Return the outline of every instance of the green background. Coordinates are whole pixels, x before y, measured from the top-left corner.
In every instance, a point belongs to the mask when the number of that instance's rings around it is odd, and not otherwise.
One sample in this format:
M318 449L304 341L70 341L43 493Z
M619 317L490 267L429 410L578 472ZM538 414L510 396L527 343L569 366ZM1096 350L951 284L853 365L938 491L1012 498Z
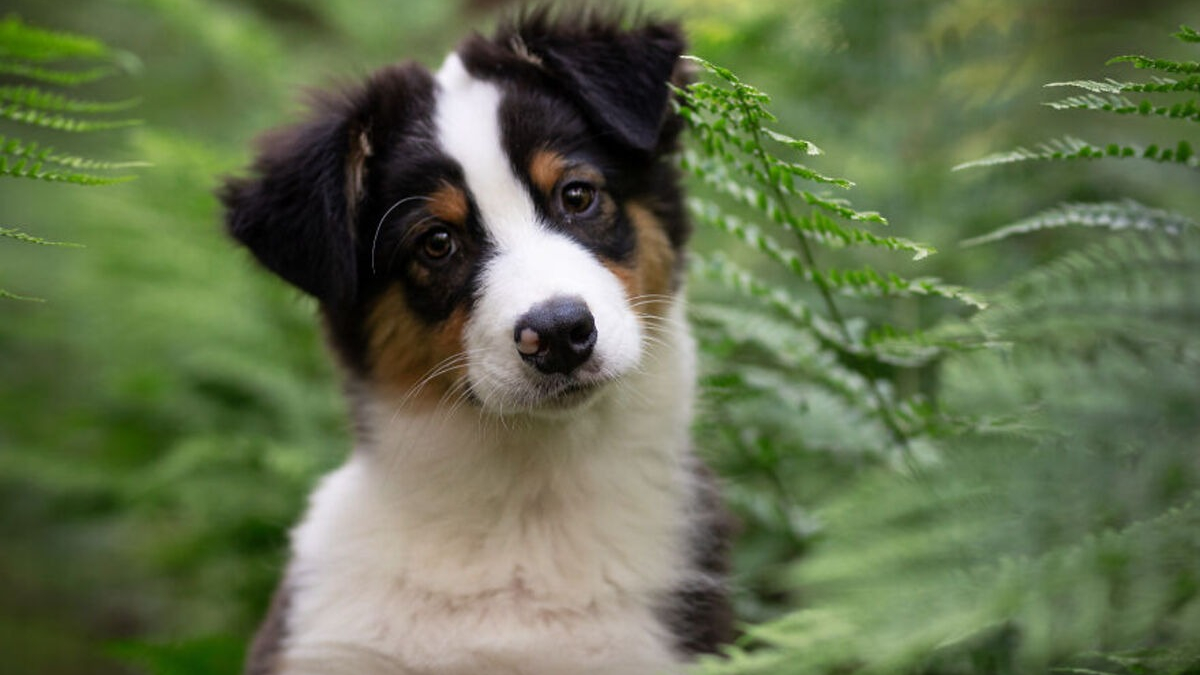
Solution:
M149 161L135 182L100 189L0 179L0 224L83 248L36 247L0 239L0 287L46 302L0 302L0 671L25 673L230 672L280 571L287 533L316 475L338 463L351 443L345 405L313 320L314 304L261 271L223 235L213 188L247 164L254 136L298 116L302 90L355 79L384 64L412 57L434 68L468 29L486 30L492 21L484 2L112 0L9 1L4 9L42 27L90 34L137 57L127 73L82 89L93 98L139 97L140 128L78 137L28 132L9 123L2 130L111 158ZM1109 120L1055 113L1039 104L1057 97L1043 82L1122 75L1102 65L1111 55L1152 51L1160 57L1197 58L1163 37L1182 23L1200 25L1200 9L1193 0L1035 2L1031 1L679 0L650 3L654 10L684 21L693 51L772 94L780 129L815 142L827 153L812 164L855 181L854 204L886 214L893 234L931 243L944 253L914 264L871 251L853 253L858 261L988 290L1078 244L1080 234L1066 232L963 255L956 243L1065 200L1136 198L1146 203L1200 214L1200 190L1170 167L1047 166L952 172L950 167L997 150L1101 128L1119 140L1126 132ZM737 553L741 615L755 621L805 603L802 593L782 593L768 581L780 563L802 559L812 542L774 530L752 498L760 471L720 439L750 432L733 408L702 447L731 483L731 498L749 526ZM844 458L872 440L840 436L848 451L837 461L814 461L784 487L799 505L820 503L871 462ZM967 310L941 302L901 302L855 308L911 328ZM896 385L912 392L936 388L936 374L919 371L901 375ZM696 250L729 249L723 234L699 229ZM698 278L690 290L697 300L720 298L723 292ZM704 410L724 404L708 393Z

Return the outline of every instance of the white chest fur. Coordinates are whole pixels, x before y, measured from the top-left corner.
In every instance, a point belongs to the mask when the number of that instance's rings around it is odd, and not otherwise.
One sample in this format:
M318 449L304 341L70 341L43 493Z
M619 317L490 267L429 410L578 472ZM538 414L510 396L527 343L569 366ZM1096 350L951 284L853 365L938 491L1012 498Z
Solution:
M681 660L655 613L668 592L688 582L685 545L691 489L687 453L692 393L692 348L676 309L674 320L645 353L644 367L614 385L585 410L555 418L490 419L470 406L424 413L379 409L376 443L358 450L346 465L326 477L312 499L307 517L294 533L284 672L309 672L286 664L353 653L395 666L356 672L572 675L618 673L636 675L671 672Z

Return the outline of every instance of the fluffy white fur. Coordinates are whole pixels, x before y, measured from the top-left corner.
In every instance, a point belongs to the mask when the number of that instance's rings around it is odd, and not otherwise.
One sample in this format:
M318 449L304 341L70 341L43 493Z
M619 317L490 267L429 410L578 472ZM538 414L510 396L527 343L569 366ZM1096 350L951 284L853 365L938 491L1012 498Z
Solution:
M343 467L326 477L314 495L306 518L293 534L294 557L287 581L292 592L282 672L325 672L322 662L356 654L358 672L545 675L650 675L677 671L682 660L654 613L668 593L684 582L691 473L687 451L693 399L694 351L678 301L668 317L641 325L616 279L582 247L540 226L529 198L500 149L496 116L499 94L491 85L473 80L453 56L438 76L441 87L437 120L444 148L460 162L498 253L486 271L467 331L468 377L484 406L448 401L436 411L414 409L401 400L377 398L367 412L374 433ZM599 338L592 368L581 377L605 382L589 400L558 414L502 413L528 406L528 373L513 344L513 322L534 304L559 294L580 294L595 314Z

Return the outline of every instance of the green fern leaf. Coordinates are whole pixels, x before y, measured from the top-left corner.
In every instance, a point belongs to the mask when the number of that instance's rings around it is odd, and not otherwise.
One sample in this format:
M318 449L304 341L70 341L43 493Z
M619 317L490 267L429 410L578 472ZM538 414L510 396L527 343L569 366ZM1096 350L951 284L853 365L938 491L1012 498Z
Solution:
M984 235L963 241L961 246L973 246L997 241L1014 236L1050 229L1072 226L1078 226L1117 230L1159 231L1173 235L1188 229L1200 229L1200 224L1188 217L1168 211L1148 207L1132 200L1123 200L1116 202L1063 204Z
M1110 59L1107 64L1128 63L1139 69L1148 69L1179 74L1193 74L1200 73L1200 63L1192 61L1181 62L1164 59L1152 58L1139 55L1126 55Z
M1110 78L1104 81L1088 80L1078 80L1047 83L1043 87L1073 87L1087 90L1094 93L1103 94L1118 94L1130 91L1133 86L1139 86L1135 83L1118 81Z
M957 165L952 169L957 170L1029 161L1066 160L1093 160L1105 158L1139 158L1164 163L1175 163L1191 168L1200 168L1200 159L1195 154L1189 142L1181 140L1174 147L1162 148L1156 145L1140 146L1113 144L1100 147L1074 137L1065 137L1044 142L1031 149L1022 147L1012 151L999 153Z
M887 225L886 219L875 211L856 211L847 201L820 196L796 187L792 179L797 173L777 171L772 178L754 166L747 166L733 159L721 161L701 157L693 151L685 151L679 158L680 167L736 202L763 213L776 223L797 230L806 229L801 219L782 208L776 198L757 188L742 182L732 177L727 166L733 164L742 168L743 173L762 183L773 186L785 195L799 197L807 204L818 208L830 214L853 221Z
M821 276L826 287L852 295L867 297L912 297L917 296L940 297L961 302L977 309L986 308L988 303L979 295L963 287L944 283L939 279L931 277L908 279L893 273L882 274L869 266L861 269L847 270L832 269L809 273L813 277Z
M0 135L0 156L7 156L11 158L28 158L38 162L51 163L70 168L85 171L101 171L122 170L147 167L149 163L140 161L112 162L96 160L71 155L67 155L54 152L53 148L39 146L36 142L24 143L18 139L10 138Z
M0 237L4 237L27 243L50 246L75 247L81 247L81 245L72 243L52 241L33 236L16 229L0 227Z
M1057 110L1073 109L1110 112L1118 114L1148 116L1188 120L1200 123L1200 108L1195 100L1189 100L1169 106L1157 106L1147 100L1136 103L1122 96L1112 95L1106 97L1094 94L1072 97L1057 101L1044 104Z
M809 141L794 138L785 134L766 128L763 131L767 137L792 149L797 150L811 156L820 155L824 152L814 144Z
M1200 33L1186 25L1182 25L1179 32L1173 34L1173 37L1185 42L1200 43Z
M996 297L996 308L971 319L984 335L1005 335L1009 339L1018 339L1025 345L1068 345L1077 350L1093 344L1120 344L1140 353L1152 348L1186 355L1196 341L1195 325L1200 324L1200 303L1194 289L1200 286L1200 230L1192 227L1172 236L1159 231L1131 232L1104 239L1041 267L1015 281Z
M1130 82L1121 82L1110 78L1104 81L1086 80L1079 80L1049 83L1043 86L1050 87L1071 87L1080 88L1098 94L1117 94L1133 92L1142 93L1171 93L1187 91L1200 92L1200 75L1196 75L1180 80L1158 77L1154 77L1151 82L1138 83Z
M982 299L960 287L943 284L937 279L908 280L894 274L883 275L870 268L858 270L832 270L822 271L811 269L796 251L784 246L757 227L734 216L723 213L711 203L692 200L693 212L705 222L732 235L750 247L761 252L793 274L810 282L823 284L828 288L854 295L908 297L914 295L938 296L958 300L978 308L987 306ZM927 255L930 251L922 249L917 255Z
M889 324L883 324L869 328L862 344L878 362L904 368L917 368L925 366L951 353L976 349L982 346L978 332L960 328L950 329L944 326L931 330L918 330L902 329ZM992 300L986 300L990 308Z
M6 176L14 178L24 178L91 186L119 184L133 180L135 176L102 176L74 171L65 171L54 169L47 169L43 161L32 161L27 158L18 158L14 161L10 161L10 157L0 156L0 176Z
M866 245L898 251L911 252L915 261L936 253L935 248L900 237L883 237L858 228L843 228L833 219L819 212L803 218L786 217L777 209L772 209L770 213L776 222L799 235L828 246L837 247L856 245ZM738 230L748 227L740 218L723 212L715 203L694 197L688 202L690 210L702 221L725 231L736 234Z
M74 86L93 82L113 75L118 72L116 68L107 66L95 67L82 70L60 70L28 65L20 62L0 61L0 74L13 75L45 83L66 86Z
M34 109L57 112L100 114L122 111L140 104L140 99L128 99L120 101L108 102L74 99L58 94L50 93L36 87L20 86L0 86L0 102L19 105Z
M689 307L690 316L697 323L719 325L721 337L742 345L755 344L761 346L760 353L770 360L776 369L787 371L782 382L776 382L759 388L772 392L776 398L789 398L781 393L788 381L794 386L798 379L821 386L847 403L857 403L868 397L869 382L862 375L840 364L835 353L821 348L813 339L797 334L792 323L774 319L757 312L727 306L710 304L697 304ZM760 378L759 384L768 384Z
M854 183L846 179L827 176L800 164L771 158L769 162L770 174L764 174L756 169L754 175L763 182L781 183L790 191L794 190L794 178L816 183L829 184L846 189L853 187Z
M72 58L95 59L104 59L111 58L115 52L102 42L93 38L64 32L55 32L29 26L15 17L9 17L0 21L0 57L37 61L58 60Z
M799 194L806 203L821 209L829 213L854 221L887 224L886 220L879 212L869 211L858 211L852 208L847 201L826 197L805 191Z
M789 319L799 326L813 331L824 343L837 346L839 350L851 353L859 351L858 346L845 340L837 327L817 314L805 303L796 298L783 289L760 280L719 252L707 256L692 255L693 272L714 280L744 296L761 302Z
M13 104L0 107L0 118L53 130L77 133L82 133L124 128L141 124L140 120L131 119L121 120L104 120L96 121L47 113L40 110L26 108Z

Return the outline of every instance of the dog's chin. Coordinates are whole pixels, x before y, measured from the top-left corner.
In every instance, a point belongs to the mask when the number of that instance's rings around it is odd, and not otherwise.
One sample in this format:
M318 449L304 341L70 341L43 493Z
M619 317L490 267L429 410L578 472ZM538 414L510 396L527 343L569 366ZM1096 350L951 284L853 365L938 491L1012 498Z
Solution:
M611 388L611 380L603 380L587 382L573 381L551 387L538 398L531 407L530 413L536 416L556 417L569 414L588 408L603 396L605 392Z
M486 413L506 417L523 415L538 418L559 418L570 417L589 408L602 399L614 388L616 377L579 377L555 375L524 379L507 387L496 388L484 394L472 387L471 400Z

